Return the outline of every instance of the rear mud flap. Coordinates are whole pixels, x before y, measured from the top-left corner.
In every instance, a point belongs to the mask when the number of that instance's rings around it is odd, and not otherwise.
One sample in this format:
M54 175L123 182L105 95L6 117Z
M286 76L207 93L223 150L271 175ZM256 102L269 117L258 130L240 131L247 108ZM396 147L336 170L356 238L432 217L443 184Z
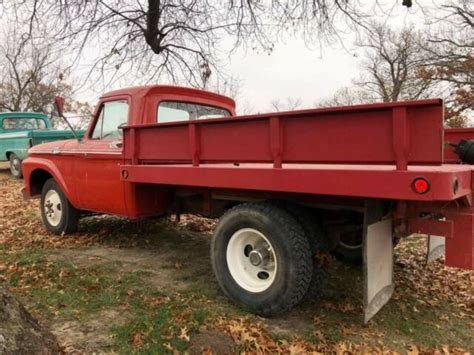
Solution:
M428 264L436 260L445 255L445 237L439 236L428 235L426 264L427 263Z
M381 201L373 200L367 200L365 208L363 242L364 252L363 256L364 262L364 323L367 324L370 319L389 301L394 291L393 276L393 252L392 229L392 220L389 218L383 218L384 210Z

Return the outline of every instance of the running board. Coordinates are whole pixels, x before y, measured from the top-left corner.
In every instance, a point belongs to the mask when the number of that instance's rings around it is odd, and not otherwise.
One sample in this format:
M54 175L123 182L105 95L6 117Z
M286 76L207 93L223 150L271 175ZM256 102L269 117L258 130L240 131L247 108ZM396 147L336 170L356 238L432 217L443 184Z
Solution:
M366 200L364 218L363 245L363 250L364 296L364 323L367 324L370 319L389 301L394 291L393 274L393 254L392 223L391 216L384 218L385 213L382 200Z

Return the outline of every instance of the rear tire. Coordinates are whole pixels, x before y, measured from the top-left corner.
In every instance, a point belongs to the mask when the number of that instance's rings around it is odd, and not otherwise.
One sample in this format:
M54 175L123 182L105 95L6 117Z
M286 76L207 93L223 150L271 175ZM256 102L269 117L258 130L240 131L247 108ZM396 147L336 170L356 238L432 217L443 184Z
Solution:
M312 262L309 242L301 226L289 213L269 203L245 203L231 209L223 215L214 233L211 248L211 256L213 267L218 283L226 295L234 302L254 313L264 316L271 316L285 312L300 302L307 292L311 281Z
M11 153L9 157L10 169L12 176L20 180L23 176L22 167L22 162L17 156L15 153Z
M353 232L358 234L352 238L350 242L342 240L340 240L337 246L334 251L334 255L341 261L354 265L361 265L363 262L363 233L362 226ZM393 247L397 246L400 240L400 238L394 235L393 238Z
M311 282L307 293L305 296L306 299L311 299L319 297L324 287L324 283L327 277L327 272L323 269L318 257L322 253L328 252L327 237L320 225L316 215L312 213L309 209L292 203L288 203L284 201L277 201L276 205L284 209L294 217L302 227L305 234L310 244L313 264Z
M339 241L334 251L334 255L340 260L349 264L358 265L362 264L363 260L363 226L354 226L354 230L344 234Z
M41 205L40 203L42 221L49 232L59 235L70 234L76 232L78 227L79 213L70 203L55 180L51 178L43 185L41 197Z

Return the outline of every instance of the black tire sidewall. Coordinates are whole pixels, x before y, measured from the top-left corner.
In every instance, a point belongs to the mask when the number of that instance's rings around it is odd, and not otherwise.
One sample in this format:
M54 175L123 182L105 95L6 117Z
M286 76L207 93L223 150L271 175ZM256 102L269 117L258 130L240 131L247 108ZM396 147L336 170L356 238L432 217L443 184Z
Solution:
M21 179L23 175L22 172L21 160L19 159L15 153L11 153L9 157L10 169L11 174L16 178ZM17 171L14 167L13 161L16 159L18 159L20 163L19 168Z
M363 248L362 243L360 246L349 248L344 245L339 243L334 251L335 256L340 260L348 263L357 265L362 263L363 259Z
M248 211L239 211L240 213L224 215L216 230L211 249L213 265L217 280L227 296L236 303L243 305L252 312L263 315L270 315L278 312L280 308L284 311L289 298L292 298L293 289L299 287L295 282L294 274L299 272L295 258L300 257L293 254L285 238L285 226L278 221L273 220L261 213ZM272 245L277 263L277 271L272 286L261 292L250 292L239 286L232 276L228 266L226 253L229 242L234 233L245 228L253 228L264 235Z

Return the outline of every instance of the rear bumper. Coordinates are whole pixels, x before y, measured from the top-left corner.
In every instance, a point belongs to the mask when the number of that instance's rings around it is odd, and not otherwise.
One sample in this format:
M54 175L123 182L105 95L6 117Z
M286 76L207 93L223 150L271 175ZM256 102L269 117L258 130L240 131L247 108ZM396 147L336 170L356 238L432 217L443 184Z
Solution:
M422 209L418 207L415 212L418 215L427 213L432 215L432 218L424 218L416 217L408 219L408 234L420 233L435 236L443 236L445 239L445 263L447 266L467 269L474 269L474 208L470 207L458 208L460 207L440 208L435 208L434 206Z

